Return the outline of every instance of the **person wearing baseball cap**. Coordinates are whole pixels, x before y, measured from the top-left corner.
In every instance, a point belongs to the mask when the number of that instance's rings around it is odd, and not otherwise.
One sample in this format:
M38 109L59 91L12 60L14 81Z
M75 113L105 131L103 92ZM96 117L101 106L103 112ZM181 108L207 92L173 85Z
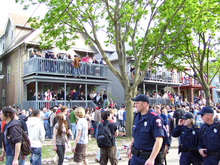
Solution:
M216 120L215 122L214 117L214 110L209 106L204 106L201 111L196 114L201 115L202 119L204 123L201 127L199 142L199 147L198 145L199 152L204 159L203 165L217 165L219 164L220 148L220 136L219 121Z
M157 165L162 164L164 160L158 159L162 157L162 152L159 152L162 146L162 145L164 134L163 126L161 117L156 113L153 110L149 109L149 98L147 95L141 94L136 97L130 100L135 101L135 107L137 110L137 114L135 117L133 121L132 136L133 137L127 155L130 160L130 164L132 165L143 164L153 164ZM130 155L133 154L132 156Z
M180 152L181 152L180 161L180 165L187 165L191 164L202 165L203 159L199 153L197 149L198 148L199 134L200 131L198 126L195 125L195 122L193 114L189 112L187 112L182 116L181 116L177 126L173 129L172 134L173 137L180 137L179 153Z

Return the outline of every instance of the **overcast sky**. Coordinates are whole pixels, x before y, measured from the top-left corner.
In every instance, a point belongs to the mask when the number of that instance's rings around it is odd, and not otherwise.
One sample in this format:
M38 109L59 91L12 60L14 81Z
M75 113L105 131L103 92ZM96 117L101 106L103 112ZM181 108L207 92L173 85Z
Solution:
M8 13L12 13L26 16L30 17L37 7L39 5L32 6L27 10L23 10L23 5L20 5L18 2L16 5L15 0L0 0L0 29L3 30L4 30L7 18L8 18ZM47 10L46 6L41 4L37 10L36 11L34 15L35 16L41 16L41 18L43 17Z

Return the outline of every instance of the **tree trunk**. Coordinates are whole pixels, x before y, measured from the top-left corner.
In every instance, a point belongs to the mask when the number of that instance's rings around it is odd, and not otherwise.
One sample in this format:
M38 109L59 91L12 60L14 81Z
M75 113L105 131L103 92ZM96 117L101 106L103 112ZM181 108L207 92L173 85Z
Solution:
M203 88L206 98L206 104L207 106L211 106L211 102L210 99L211 95L210 94L209 85L206 84L204 88L203 86Z
M126 91L125 89L124 94L125 94L125 98L126 114L126 135L127 137L131 137L132 135L133 119L133 101L131 100L132 96L132 92Z

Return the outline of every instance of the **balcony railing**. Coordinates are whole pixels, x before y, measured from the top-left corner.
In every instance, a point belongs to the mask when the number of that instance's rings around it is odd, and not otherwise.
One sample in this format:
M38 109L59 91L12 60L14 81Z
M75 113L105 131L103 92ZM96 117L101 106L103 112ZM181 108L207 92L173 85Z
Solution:
M183 77L181 81L182 85L183 86L192 85L196 85L200 86L201 84L196 80L191 77Z
M26 76L32 74L45 74L56 75L73 76L74 74L74 66L72 65L72 61L63 60L59 59L49 59L43 58L35 57L28 60L23 63L23 76ZM81 67L80 68L80 72L82 77L90 77L103 78L107 78L108 73L109 69L107 65L95 64L80 62Z
M157 71L154 73L151 72L153 71L148 71L145 76L144 79L145 80L155 81L166 82L175 83L179 83L179 74L177 73L172 73L167 71L165 72ZM132 75L129 71L128 75L130 80L134 79L132 77Z
M39 100L33 101L35 100L29 101L23 100L23 109L28 110L30 106L31 107L35 110L36 109L40 109L42 107L47 107L49 109L51 107L58 106L59 104L67 106L68 108L72 108L73 106L82 107L88 107L92 108L97 106L93 101L89 100L87 101L83 100L67 101L62 100L61 102L61 100L51 101Z
M158 104L163 105L172 105L172 102L168 99L164 99L160 98L162 99L158 98L150 98L149 101L149 105L160 105Z

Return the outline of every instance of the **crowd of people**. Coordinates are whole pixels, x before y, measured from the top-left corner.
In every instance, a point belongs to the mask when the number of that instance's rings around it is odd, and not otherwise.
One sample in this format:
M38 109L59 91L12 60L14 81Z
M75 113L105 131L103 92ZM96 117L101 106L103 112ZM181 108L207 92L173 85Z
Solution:
M75 106L70 109L60 104L58 106L47 108L47 104L39 110L34 110L30 107L28 111L16 109L13 107L4 107L1 111L1 130L3 146L3 151L0 157L0 161L3 161L6 155L6 164L18 163L23 165L27 155L22 155L21 146L22 138L21 131L16 131L22 129L29 137L31 145L31 152L30 163L33 165L41 163L41 151L42 143L46 138L50 139L53 144L53 148L58 155L52 159L59 165L63 164L66 150L71 148L74 155L74 162L88 164L86 157L86 150L88 142L92 137L98 140L102 140L103 135L99 132L107 125L111 134L111 146L107 147L101 147L96 156L95 160L101 164L107 164L109 158L111 164L117 164L121 158L117 148L115 136L124 136L126 133L126 108L123 103L118 110L112 100L108 105L103 107L101 104L91 109L88 107L77 107ZM220 142L218 120L220 109L220 104L208 106L201 102L192 103L192 104L181 102L174 105L149 105L149 97L143 94L139 94L133 99L134 105L133 109L134 115L132 134L133 138L128 151L128 156L131 165L138 164L143 164L147 162L158 164L164 163L167 153L174 137L178 137L179 145L179 149L181 153L180 160L180 165L186 165L191 163L206 164L215 164L219 158L220 154L219 152L220 148L216 143ZM70 145L70 140L75 140L72 148ZM210 137L214 139L209 141Z
M103 94L99 93L94 92L96 91L91 92L90 91L86 97L85 92L84 90L81 90L82 85L80 85L78 89L79 90L73 89L68 93L66 95L66 101L77 100L93 100L94 103L98 106L98 105L102 105L104 107L108 106L107 93L105 90ZM59 93L55 93L53 89L50 92L50 89L46 89L48 90L44 93L44 99L41 93L40 95L40 92L38 92L37 100L53 101L60 100L65 100L64 96L65 96L64 88L61 89L57 92ZM30 89L27 95L27 101L36 100L36 93L34 93L33 94L32 89ZM112 98L110 98L110 107L112 108L116 106L115 104L113 105L111 104L112 100ZM48 104L49 106L49 103L45 103Z

